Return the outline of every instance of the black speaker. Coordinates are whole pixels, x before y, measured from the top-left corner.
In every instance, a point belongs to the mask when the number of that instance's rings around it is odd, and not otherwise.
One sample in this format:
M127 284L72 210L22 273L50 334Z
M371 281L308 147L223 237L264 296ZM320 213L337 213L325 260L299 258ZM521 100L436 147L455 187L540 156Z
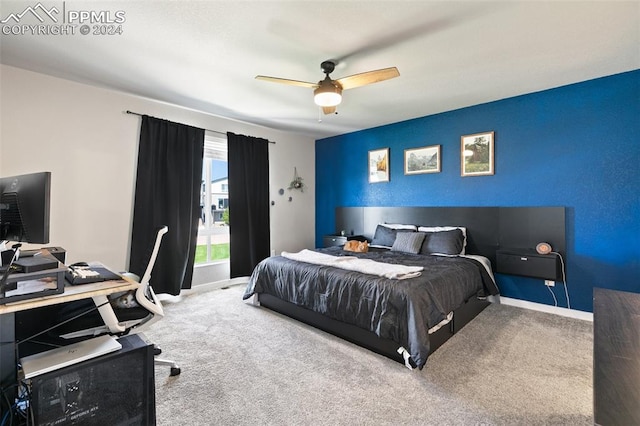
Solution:
M153 346L137 333L119 338L122 348L118 351L37 376L30 379L31 401L35 425L155 425L155 392Z

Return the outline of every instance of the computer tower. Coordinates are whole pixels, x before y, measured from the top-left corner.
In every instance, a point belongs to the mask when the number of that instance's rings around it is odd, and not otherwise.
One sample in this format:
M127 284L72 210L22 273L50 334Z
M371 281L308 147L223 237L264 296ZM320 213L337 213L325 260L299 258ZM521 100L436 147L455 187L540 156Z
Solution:
M122 349L111 353L34 377L30 378L31 402L35 424L44 426L59 425L155 425L155 393L153 345L146 341L143 335L133 334L117 339L122 345Z

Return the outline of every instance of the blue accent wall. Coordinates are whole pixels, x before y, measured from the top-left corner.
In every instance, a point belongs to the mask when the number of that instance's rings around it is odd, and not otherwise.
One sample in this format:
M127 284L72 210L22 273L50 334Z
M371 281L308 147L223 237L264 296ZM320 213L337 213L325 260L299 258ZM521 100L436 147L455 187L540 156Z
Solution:
M601 287L640 293L640 69L620 74L352 133L316 141L316 245L321 247L323 235L336 232L334 208L341 206L566 206L567 248L566 260L567 284L572 308L592 312L592 288ZM495 175L467 177L460 176L460 136L486 131L495 131ZM495 274L503 296L551 305L555 302L542 280ZM430 145L442 145L442 173L404 176L404 149ZM390 182L369 184L367 172L368 150L390 147ZM559 283L553 288L560 306L567 307L563 286Z

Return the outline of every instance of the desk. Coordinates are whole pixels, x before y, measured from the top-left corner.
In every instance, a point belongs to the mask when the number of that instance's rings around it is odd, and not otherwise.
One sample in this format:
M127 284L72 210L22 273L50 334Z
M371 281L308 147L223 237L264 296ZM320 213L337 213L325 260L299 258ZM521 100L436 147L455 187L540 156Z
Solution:
M0 305L0 315L10 313L63 303L90 298L106 301L106 296L114 293L132 290L137 288L139 284L133 281L124 280L108 281L73 286L67 285L63 293L14 302Z
M139 285L137 282L124 279L116 281L109 281L73 286L66 286L63 293L9 303L0 306L0 387L4 388L16 383L17 379L16 372L16 359L15 322L14 313L78 300L92 298L97 307L108 301L107 295L137 289ZM114 315L111 309L106 306L104 311L99 309L101 315Z

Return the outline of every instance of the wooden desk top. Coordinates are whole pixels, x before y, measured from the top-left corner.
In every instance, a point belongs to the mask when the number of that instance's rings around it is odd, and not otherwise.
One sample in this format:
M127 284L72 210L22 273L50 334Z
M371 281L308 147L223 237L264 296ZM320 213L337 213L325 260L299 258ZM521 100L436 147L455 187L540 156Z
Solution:
M73 286L66 285L63 293L8 303L0 306L0 314L22 311L31 309L83 299L125 291L136 289L139 285L136 281L122 280L107 281Z
M599 288L594 288L594 420L597 425L640 425L640 294Z

